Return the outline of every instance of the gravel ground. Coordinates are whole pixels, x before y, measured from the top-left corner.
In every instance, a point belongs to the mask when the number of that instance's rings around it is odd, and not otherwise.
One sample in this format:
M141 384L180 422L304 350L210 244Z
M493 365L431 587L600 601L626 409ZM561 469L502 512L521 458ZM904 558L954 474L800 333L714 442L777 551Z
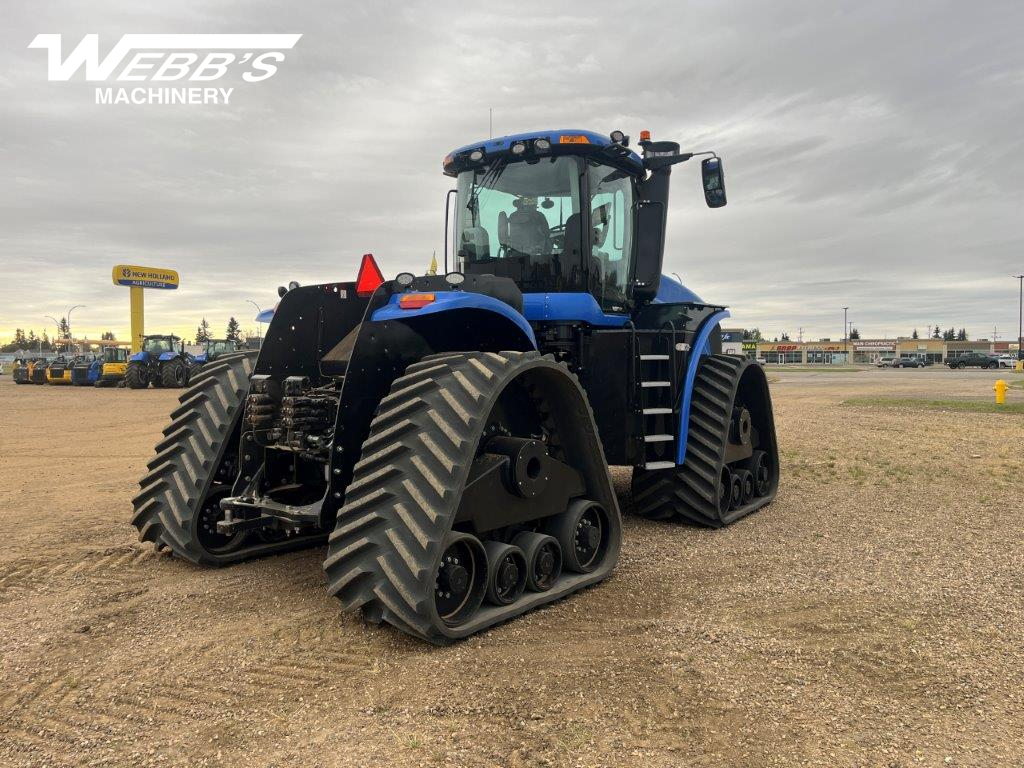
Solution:
M863 395L991 398L992 374L935 370L826 374L771 371L783 465L780 495L772 507L721 532L626 518L623 558L612 580L452 648L435 649L344 614L324 592L320 548L208 572L158 554L137 542L129 523L131 497L175 396L171 392L18 387L0 378L0 523L0 765L373 766L1008 766L1024 764L1024 528L1021 498L1023 417L842 405L842 400ZM623 508L628 509L628 473L614 471Z

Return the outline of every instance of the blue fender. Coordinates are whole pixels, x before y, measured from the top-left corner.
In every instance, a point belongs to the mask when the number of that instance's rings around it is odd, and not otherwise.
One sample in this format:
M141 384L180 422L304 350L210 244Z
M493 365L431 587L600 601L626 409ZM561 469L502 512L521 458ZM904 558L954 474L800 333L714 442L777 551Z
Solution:
M692 393L700 358L711 353L710 336L714 328L723 320L731 316L727 310L721 310L708 317L697 332L691 347L693 353L689 358L679 412L679 435L677 445L677 465L682 465L685 461Z
M434 292L435 300L429 304L417 309L402 309L399 303L403 293L393 294L387 304L372 313L370 321L400 321L407 322L423 317L446 312L465 311L483 312L499 316L512 323L524 336L531 348L536 349L537 343L533 330L524 316L504 302L492 297L477 293L460 291Z
M140 362L148 364L150 361L150 357L149 353L144 351L140 351L129 356L129 362Z
M160 354L158 360L161 362L166 362L172 360L179 355L178 353L172 352L164 352Z

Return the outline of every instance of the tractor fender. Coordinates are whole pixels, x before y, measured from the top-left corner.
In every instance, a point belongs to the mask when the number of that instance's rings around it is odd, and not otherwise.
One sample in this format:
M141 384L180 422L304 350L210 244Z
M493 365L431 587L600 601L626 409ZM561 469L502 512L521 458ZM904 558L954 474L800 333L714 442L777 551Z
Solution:
M145 363L149 363L149 353L141 351L131 355L128 359L131 361Z
M370 319L375 322L399 321L429 337L445 334L455 334L454 344L437 345L435 349L459 349L465 351L475 348L470 346L459 346L458 337L468 343L470 336L500 338L506 341L491 351L529 351L538 348L534 332L524 316L508 304L494 297L466 291L433 292L434 301L414 309L403 309L400 304L401 297L409 294L397 293L391 296L386 305L372 312Z
M178 356L178 353L174 352L164 352L160 354L158 360L161 362L166 362L172 360Z
M723 309L709 316L698 329L691 346L691 354L688 361L681 398L679 413L679 430L676 464L680 465L684 464L686 448L693 388L696 380L697 371L702 357L712 353L711 340L711 334L721 321L731 316L728 310Z

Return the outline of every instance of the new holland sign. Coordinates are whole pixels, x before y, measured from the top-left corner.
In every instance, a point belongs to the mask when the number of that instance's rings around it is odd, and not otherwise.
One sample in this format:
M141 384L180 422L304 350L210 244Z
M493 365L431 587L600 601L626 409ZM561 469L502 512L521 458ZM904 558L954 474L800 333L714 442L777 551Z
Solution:
M177 289L179 285L179 277L176 271L169 269L127 265L118 265L113 268L112 276L114 285L142 288L159 289Z

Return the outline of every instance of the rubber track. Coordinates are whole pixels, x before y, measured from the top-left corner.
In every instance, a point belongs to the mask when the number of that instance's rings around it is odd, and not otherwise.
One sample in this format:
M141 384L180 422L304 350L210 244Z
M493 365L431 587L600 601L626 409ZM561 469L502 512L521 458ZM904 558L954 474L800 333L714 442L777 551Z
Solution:
M633 510L647 519L668 520L678 517L706 527L720 527L743 515L769 504L774 494L756 500L746 509L737 514L719 510L718 487L735 397L744 361L734 355L708 355L703 358L698 370L692 394L685 462L682 466L670 469L648 471L640 468L634 469L632 482Z
M324 567L329 589L348 611L360 607L368 621L385 621L405 632L437 644L446 644L607 577L618 555L618 528L604 568L548 593L532 593L506 609L488 607L459 629L448 628L438 619L433 604L434 573L441 556L444 538L451 527L469 468L475 456L481 430L496 397L514 377L539 363L558 368L575 380L565 367L535 352L439 354L413 364L393 384L374 419L329 543ZM619 519L606 467L602 466L611 497L609 516ZM604 458L594 429L592 443L603 464Z
M133 500L134 514L132 523L139 531L140 541L152 541L158 549L168 548L173 554L197 564L220 565L322 541L323 535L288 539L270 544L254 543L226 553L211 554L201 547L195 537L192 523L197 512L213 485L216 472L225 456L243 411L257 352L244 352L225 356L203 369L179 398L179 405L171 414L171 422L163 431L164 438L155 446L156 455L148 462L148 472L140 482L141 491Z

